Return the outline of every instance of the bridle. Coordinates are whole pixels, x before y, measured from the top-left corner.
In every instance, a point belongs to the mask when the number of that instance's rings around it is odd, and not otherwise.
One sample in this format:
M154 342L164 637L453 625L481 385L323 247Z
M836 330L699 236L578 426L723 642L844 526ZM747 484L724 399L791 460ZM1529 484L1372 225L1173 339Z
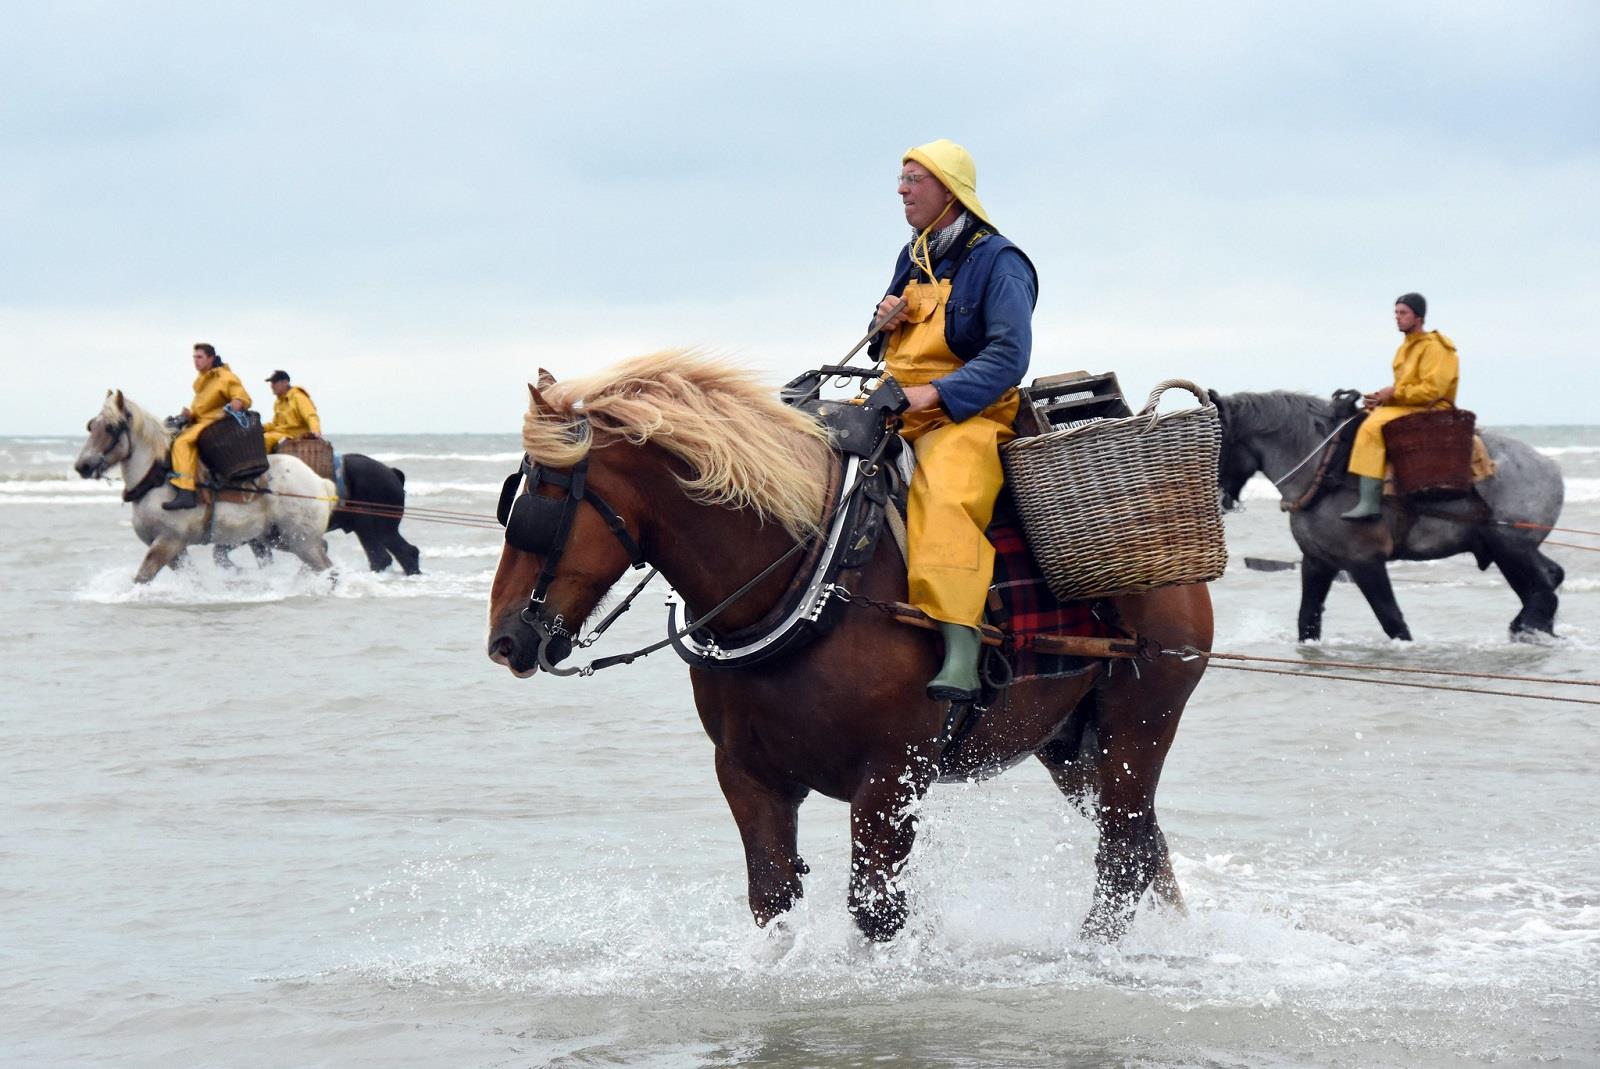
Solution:
M112 423L104 423L103 428L110 436L110 441L99 453L99 459L92 477L101 478L114 461L109 456L127 436L129 431L129 424L127 419ZM91 434L93 421L91 419L89 427Z
M497 508L497 519L504 528L506 545L542 558L541 570L528 602L518 616L539 635L539 667L555 674L569 674L577 670L557 671L548 654L552 641L565 646L554 660L560 660L579 641L560 613L550 616L544 601L566 549L578 509L585 501L598 512L629 558L633 569L644 568L647 562L640 547L615 509L600 495L587 486L588 455L566 470L553 469L536 463L525 452L517 471L504 481ZM559 497L542 496L537 490L548 484L564 491ZM586 419L572 423L568 436L576 438L586 427ZM620 614L614 611L584 645L592 641Z
M588 454L567 470L544 467L525 453L517 471L504 480L497 508L497 518L504 529L507 546L542 557L541 571L529 599L518 617L538 635L537 663L540 669L557 676L590 675L599 669L627 663L674 643L702 628L773 574L778 568L812 546L815 538L802 539L716 606L678 630L670 627L666 638L629 653L599 658L582 667L560 668L555 665L575 647L591 646L627 609L658 572L655 568L583 639L567 626L562 614L550 615L544 601L568 542L578 507L586 502L598 512L629 557L633 569L643 568L648 562L622 518L602 496L587 486ZM587 419L580 417L568 426L568 438L577 442L588 428ZM564 491L560 497L539 495L538 487L552 485ZM557 654L551 657L552 644Z

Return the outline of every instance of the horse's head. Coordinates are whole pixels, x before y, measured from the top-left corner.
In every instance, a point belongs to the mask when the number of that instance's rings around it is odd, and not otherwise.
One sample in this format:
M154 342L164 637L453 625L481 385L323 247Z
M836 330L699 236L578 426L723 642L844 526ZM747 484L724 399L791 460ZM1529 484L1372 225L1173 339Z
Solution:
M1223 511L1235 511L1240 507L1239 502L1243 487L1262 467L1262 460L1244 436L1235 433L1230 423L1231 410L1229 398L1209 389L1209 398L1217 409L1222 432L1218 474L1220 500Z
M111 466L127 459L131 453L130 427L135 415L119 390L109 390L100 412L86 424L89 435L73 466L81 478L88 479L102 478Z
M581 625L629 565L642 563L641 541L646 537L647 510L630 465L639 451L613 441L610 448L596 448L588 419L568 406L549 403L541 392L556 381L541 369L539 386L530 385L530 406L524 422L525 455L518 471L505 479L497 515L505 530L505 544L490 593L488 656L520 677L530 676L542 667L549 670L569 655Z

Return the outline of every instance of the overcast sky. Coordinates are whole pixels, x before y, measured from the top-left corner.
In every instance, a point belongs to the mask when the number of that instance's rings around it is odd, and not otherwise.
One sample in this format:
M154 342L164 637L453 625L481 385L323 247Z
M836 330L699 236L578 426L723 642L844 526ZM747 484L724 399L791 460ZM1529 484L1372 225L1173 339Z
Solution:
M1373 388L1389 381L1395 295L1420 289L1431 301L1428 325L1454 337L1462 357L1461 403L1490 423L1593 423L1600 254L1600 4L1589 2L1032 4L52 3L7 5L0 52L0 434L75 433L113 386L161 414L189 400L191 342L213 341L266 408L268 372L283 366L316 397L328 432L515 431L537 366L564 378L660 347L703 346L761 366L775 382L842 354L857 338L907 234L891 181L904 148L941 136L966 144L978 163L980 194L998 226L1030 254L1042 276L1031 374L1114 369L1131 397L1172 376L1223 390Z

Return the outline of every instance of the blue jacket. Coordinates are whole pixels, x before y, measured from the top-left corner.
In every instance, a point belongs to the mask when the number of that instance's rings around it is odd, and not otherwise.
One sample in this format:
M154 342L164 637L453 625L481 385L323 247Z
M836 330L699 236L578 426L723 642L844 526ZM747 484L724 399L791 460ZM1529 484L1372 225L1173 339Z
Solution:
M1031 352L1031 317L1037 298L1037 273L1028 257L1009 240L980 223L974 237L959 241L933 266L936 277L953 279L945 326L947 344L965 366L933 382L951 418L959 422L976 415L1021 382L1028 369ZM913 272L908 249L902 248L886 296L900 296ZM880 334L873 342L869 352L877 358L886 342L886 335Z

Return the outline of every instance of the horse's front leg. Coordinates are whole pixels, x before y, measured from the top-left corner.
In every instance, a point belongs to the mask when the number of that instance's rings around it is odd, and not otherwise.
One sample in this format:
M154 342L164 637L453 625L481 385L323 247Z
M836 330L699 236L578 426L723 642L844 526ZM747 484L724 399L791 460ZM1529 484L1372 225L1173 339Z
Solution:
M739 830L746 857L749 907L758 926L765 927L769 922L787 912L803 894L802 877L808 870L797 849L798 808L808 791L797 785L788 792L773 789L750 775L719 747L715 763L718 780Z
M151 544L135 576L135 582L141 584L151 582L162 568L175 562L185 551L185 544L175 539L161 537Z
M1339 567L1333 563L1305 554L1301 562L1301 579L1302 593L1298 616L1298 638L1302 643L1321 639L1323 617L1326 600L1332 584L1338 575Z
M859 929L870 939L884 942L894 937L904 925L908 914L905 892L895 882L911 850L916 834L914 809L930 783L937 762L931 759L915 759L910 766L870 765L868 774L851 801L852 848L849 909Z

